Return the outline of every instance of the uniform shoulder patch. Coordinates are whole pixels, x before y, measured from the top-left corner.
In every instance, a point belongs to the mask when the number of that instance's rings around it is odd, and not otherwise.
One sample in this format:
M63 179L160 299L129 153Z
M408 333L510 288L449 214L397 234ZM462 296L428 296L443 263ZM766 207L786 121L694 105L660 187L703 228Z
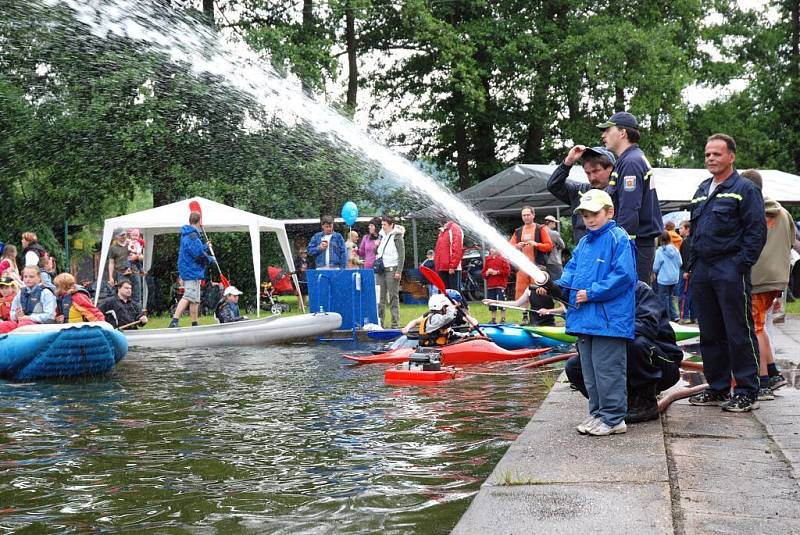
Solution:
M627 191L634 191L636 188L636 175L627 175L629 176L624 176L623 180L624 190Z

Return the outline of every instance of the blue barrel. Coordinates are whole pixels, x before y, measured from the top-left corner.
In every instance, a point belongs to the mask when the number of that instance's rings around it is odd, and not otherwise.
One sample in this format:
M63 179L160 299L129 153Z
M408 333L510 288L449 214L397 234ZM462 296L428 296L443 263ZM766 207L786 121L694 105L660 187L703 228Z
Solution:
M374 271L365 269L358 270L352 269L343 270L333 269L323 269L321 270L309 270L307 274L309 303L309 311L313 313L322 311L339 313L342 317L341 329L349 329L362 326L366 323L378 323Z

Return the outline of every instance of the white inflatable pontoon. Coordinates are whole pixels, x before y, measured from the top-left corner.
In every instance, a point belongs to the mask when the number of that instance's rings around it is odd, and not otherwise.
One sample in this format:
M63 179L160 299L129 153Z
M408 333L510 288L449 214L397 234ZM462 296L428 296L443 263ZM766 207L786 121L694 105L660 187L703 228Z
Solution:
M276 315L264 318L230 323L189 327L134 330L123 331L131 348L200 348L228 346L257 346L299 339L316 337L336 329L341 325L342 319L338 313L321 313L289 316Z

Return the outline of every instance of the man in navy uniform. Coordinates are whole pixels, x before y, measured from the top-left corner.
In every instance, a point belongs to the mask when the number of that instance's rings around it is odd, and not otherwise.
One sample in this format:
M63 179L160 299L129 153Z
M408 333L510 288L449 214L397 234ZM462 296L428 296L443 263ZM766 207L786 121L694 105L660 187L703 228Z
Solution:
M733 412L746 412L757 408L759 354L752 315L750 270L758 259L766 240L767 228L762 194L752 182L740 176L733 166L736 158L736 142L726 134L714 134L708 138L705 149L705 164L712 176L701 183L691 202L691 225L693 237L691 244L689 266L690 282L700 330L700 349L703 357L704 373L710 388L688 400L694 405L721 405L723 410ZM737 383L731 397L731 374Z
M655 255L655 240L663 230L662 216L656 191L651 166L638 145L640 135L638 122L634 116L627 112L617 112L606 121L596 126L602 130L602 138L606 147L617 155L607 191L614 202L616 223L623 228L635 242L637 255L637 273L639 280L649 284Z

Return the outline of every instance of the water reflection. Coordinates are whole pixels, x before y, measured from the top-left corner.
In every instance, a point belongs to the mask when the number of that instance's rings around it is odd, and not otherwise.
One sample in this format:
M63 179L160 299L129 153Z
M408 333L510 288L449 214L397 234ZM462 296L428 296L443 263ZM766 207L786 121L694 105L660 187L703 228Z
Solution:
M60 383L0 384L0 529L16 529L27 525L37 532L76 532L98 527L111 530L190 530L337 533L379 531L390 533L445 533L450 531L500 456L529 419L543 391L540 374L473 375L439 387L384 387L381 366L347 367L335 346L289 346L280 348L215 351L131 353L110 378L88 382ZM497 372L518 366L512 362L469 369L473 371Z

